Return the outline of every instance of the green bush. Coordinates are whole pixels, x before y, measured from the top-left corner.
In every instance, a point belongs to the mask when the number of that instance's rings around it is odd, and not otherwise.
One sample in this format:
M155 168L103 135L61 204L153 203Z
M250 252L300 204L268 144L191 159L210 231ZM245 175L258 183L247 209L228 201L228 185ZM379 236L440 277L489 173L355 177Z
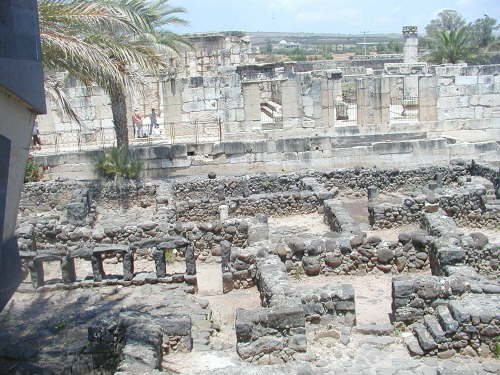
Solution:
M174 263L175 261L175 255L173 254L173 250L166 250L164 255L165 257L165 262L168 264Z
M143 169L143 162L132 152L125 148L121 148L113 147L114 148L105 149L95 157L97 175L107 179L114 179L115 181L120 178L125 179L138 179Z
M25 183L32 182L37 182L42 180L44 175L44 170L42 165L35 162L32 156L30 155L29 154L28 158L25 171L24 181Z

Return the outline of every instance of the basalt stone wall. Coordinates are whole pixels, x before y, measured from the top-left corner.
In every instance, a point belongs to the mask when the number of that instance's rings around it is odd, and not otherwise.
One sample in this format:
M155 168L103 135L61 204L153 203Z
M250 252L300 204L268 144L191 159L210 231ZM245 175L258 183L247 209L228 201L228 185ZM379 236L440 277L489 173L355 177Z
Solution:
M222 200L230 198L241 197L247 197L254 194L261 194L285 192L294 192L308 190L301 180L302 176L298 174L290 174L286 175L261 175L246 177L223 178L190 180L188 181L175 183L173 186L176 200L190 200L217 199L222 198Z
M285 244L278 245L275 250L285 264L287 271L294 276L298 269L302 269L307 276L315 276L320 274L331 275L345 275L367 273L377 270L387 273L400 273L429 269L429 260L430 238L420 231L413 233L400 233L398 242L388 241L383 241L378 237L374 236L358 235L344 236L336 238L325 238L319 237L309 238L293 237L286 239Z
M88 329L89 345L86 353L91 355L93 363L93 370L105 373L112 369L109 373L131 374L155 372L161 369L162 358L172 352L190 352L192 348L191 325L191 318L187 315L179 315L153 316L148 314L123 313L116 319L101 320L92 324Z
M179 202L176 204L177 220L182 222L195 221L206 222L214 220L220 217L220 207L222 204L230 206L228 212L230 217L243 217L254 216L257 214L263 214L277 216L284 216L313 213L320 211L322 207L323 197L319 194L308 191L302 191L300 192L287 192L268 194L260 194L252 195L246 198L232 198L229 202L211 201L189 201Z
M69 181L59 182L61 181L51 181L47 182L25 183L21 197L19 210L23 214L30 214L53 210L62 211L65 209L66 205L70 203L73 190L82 188L87 186L87 184L83 182Z
M438 305L445 303L446 300L455 299L466 293L481 294L487 291L499 293L498 286L487 279L481 278L475 280L461 275L442 278L444 277L432 276L398 276L393 278L392 283L392 301L393 320L409 324L413 323L428 314L434 314Z
M276 307L287 303L291 300L300 302L303 306L305 313L306 321L318 321L325 317L333 318L338 320L345 324L351 325L355 324L355 302L354 290L351 285L328 285L320 288L316 287L291 286L288 281L287 273L285 268L279 257L275 255L256 256L256 267L255 280L261 296L262 306L267 307Z
M370 202L368 209L370 224L376 229L392 228L401 225L418 222L425 212L434 212L441 208L450 216L456 219L459 224L465 226L497 228L500 218L499 211L495 209L490 209L485 206L484 202L486 190L482 185L475 188L464 186L462 191L445 189L438 192L431 193L426 196L421 196L414 198L405 198L401 204Z
M438 173L442 178L443 184L448 185L453 185L457 183L460 176L464 176L468 174L465 162L461 162L458 164L452 164L449 166L439 166L423 167L412 169L392 169L362 168L340 169L327 173L321 174L320 181L330 190L339 189L345 194L350 193L354 193L362 196L366 195L367 188L371 186L377 187L379 191L387 192L411 190L424 186L433 181Z
M474 162L468 164L468 169L470 174L476 176L480 176L489 180L493 184L496 192L500 187L500 169L491 165L483 163L478 163ZM497 195L497 199L500 199L500 196Z
M56 181L25 183L20 202L20 213L35 213L49 211L64 211L67 205L71 203L73 196L74 190L88 189L92 202L107 208L114 208L137 205L152 204L156 202L158 183L128 181L116 184L112 182L94 181L85 182L69 181Z
M500 244L496 243L489 243L488 237L481 233L472 233L468 235L464 235L458 227L453 219L441 211L435 213L422 215L422 227L426 229L429 234L435 236L431 242L429 255L431 260L431 268L434 275L449 275L451 270L456 266L472 266L479 274L496 277L500 276L499 266Z
M252 362L257 361L264 356L277 360L287 362L294 359L296 353L306 352L307 348L306 330L304 310L299 300L294 303L290 302L286 304L269 308L262 308L254 310L249 310L237 309L235 326L237 341L237 352L242 359Z
M233 216L253 216L257 213L275 216L288 216L292 215L316 213L322 210L323 198L315 193L303 191L301 192L289 192L270 194L255 195L248 198L237 198L230 202L230 214Z
M221 242L228 241L232 246L236 247L245 248L248 243L249 221L238 219L231 219L223 221L218 221L203 223L185 223L177 222L174 228L175 233L182 236L192 242L194 246L197 259L202 260L206 259L210 255L217 256L221 256Z
M22 251L31 251L42 250L46 248L55 248L72 250L82 247L92 247L100 245L129 245L139 241L155 240L175 233L187 239L194 244L196 257L202 262L209 256L220 256L220 243L225 240L238 247L247 247L249 224L248 220L233 219L203 223L183 223L179 222L171 226L158 225L154 222L146 222L135 225L119 226L109 226L94 228L76 226L72 224L64 224L54 219L42 218L33 224L27 223L17 229L18 243ZM153 260L151 249L141 249L136 252L136 257ZM177 250L173 255L179 259L184 259L184 251Z

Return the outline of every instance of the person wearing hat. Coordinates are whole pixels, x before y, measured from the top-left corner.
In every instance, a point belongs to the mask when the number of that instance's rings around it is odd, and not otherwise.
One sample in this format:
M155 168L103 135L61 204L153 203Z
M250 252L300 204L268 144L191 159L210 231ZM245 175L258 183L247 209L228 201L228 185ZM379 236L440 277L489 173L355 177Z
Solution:
M143 133L143 121L142 116L141 116L137 107L135 107L132 116L132 120L135 132L136 139L137 138L141 138L144 136Z

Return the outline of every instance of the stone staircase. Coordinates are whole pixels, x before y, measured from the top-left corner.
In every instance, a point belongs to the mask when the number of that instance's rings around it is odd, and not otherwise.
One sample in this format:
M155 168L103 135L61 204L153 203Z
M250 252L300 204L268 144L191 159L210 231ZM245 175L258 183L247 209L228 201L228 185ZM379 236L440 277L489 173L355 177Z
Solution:
M419 322L409 325L413 334L405 338L405 343L411 355L422 356L427 355L432 356L436 355L441 358L448 358L459 352L469 352L473 350L478 354L494 354L495 337L497 337L500 331L498 324L500 317L500 298L499 294L487 296L483 295L469 295L463 298L449 301L448 303L436 306L434 314L425 315Z

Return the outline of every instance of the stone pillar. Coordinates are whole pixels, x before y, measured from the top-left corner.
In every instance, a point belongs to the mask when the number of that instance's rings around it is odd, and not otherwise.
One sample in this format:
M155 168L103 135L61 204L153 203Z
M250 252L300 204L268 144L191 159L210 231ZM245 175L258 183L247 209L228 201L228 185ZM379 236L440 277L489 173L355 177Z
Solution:
M72 283L76 281L76 274L74 258L72 258L69 256L63 256L61 260L61 270L63 282L66 284L68 284Z
M30 273L30 275L33 287L36 288L40 287L44 285L44 277L43 262L41 262L33 259L27 262L27 263Z
M186 273L184 277L184 281L189 285L195 286L194 292L196 292L198 288L197 285L197 278L196 261L194 247L193 245L188 245L185 252L186 268Z
M431 76L419 76L418 88L419 108L419 121L423 122L426 121L437 121L437 102L438 96L437 77Z
M177 87L179 86L181 80L171 79L168 81L162 82L163 95L164 101L163 111L164 121L164 130L166 138L175 137L175 124L182 124L182 96L181 87Z
M166 276L166 266L165 253L165 249L156 249L153 253L153 258L155 262L155 264L156 274L157 278L165 278Z
M225 188L223 184L221 184L217 186L217 197L219 201L224 201L225 199Z
M134 277L134 253L131 249L130 251L123 253L123 277L124 281L131 281Z
M227 241L221 241L221 251L222 257L221 261L223 284L223 293L228 293L234 289L234 283L233 274L231 268L231 259L230 261L231 253L231 244Z
M321 98L322 118L324 127L332 127L335 125L336 117L335 96L335 92L334 75L327 72L326 77L322 79L321 84Z
M221 222L222 221L227 220L229 217L229 206L227 205L221 205L219 208L219 212Z
M297 81L294 79L289 79L282 82L281 85L281 99L283 119L283 123L284 127L290 126L295 124L295 121L301 121L302 117L302 112L299 107L299 94Z
M417 26L405 26L402 31L405 42L404 48L403 52L404 56L403 62L409 64L418 62L418 30Z
M193 245L188 245L185 252L186 270L186 274L189 275L197 275L196 262L194 247Z
M244 110L245 116L245 121L261 121L261 110L260 106L261 102L260 92L260 88L258 83L244 83L243 86Z
M437 185L438 188L441 188L443 185L443 175L440 173L436 173L434 177L434 180Z
M372 185L373 186L369 186L367 189L368 200L371 201L377 199L378 195L378 189L377 187Z
M358 124L362 125L381 124L390 124L390 79L386 77L376 77L374 78L363 78L357 80L357 116Z
M105 274L104 272L102 259L101 254L97 253L93 253L91 257L91 261L93 274L94 281L99 282L103 280Z
M221 242L220 247L221 245L221 259L222 271L225 272L230 272L231 270L230 258L231 256L231 244L227 241L226 240Z

